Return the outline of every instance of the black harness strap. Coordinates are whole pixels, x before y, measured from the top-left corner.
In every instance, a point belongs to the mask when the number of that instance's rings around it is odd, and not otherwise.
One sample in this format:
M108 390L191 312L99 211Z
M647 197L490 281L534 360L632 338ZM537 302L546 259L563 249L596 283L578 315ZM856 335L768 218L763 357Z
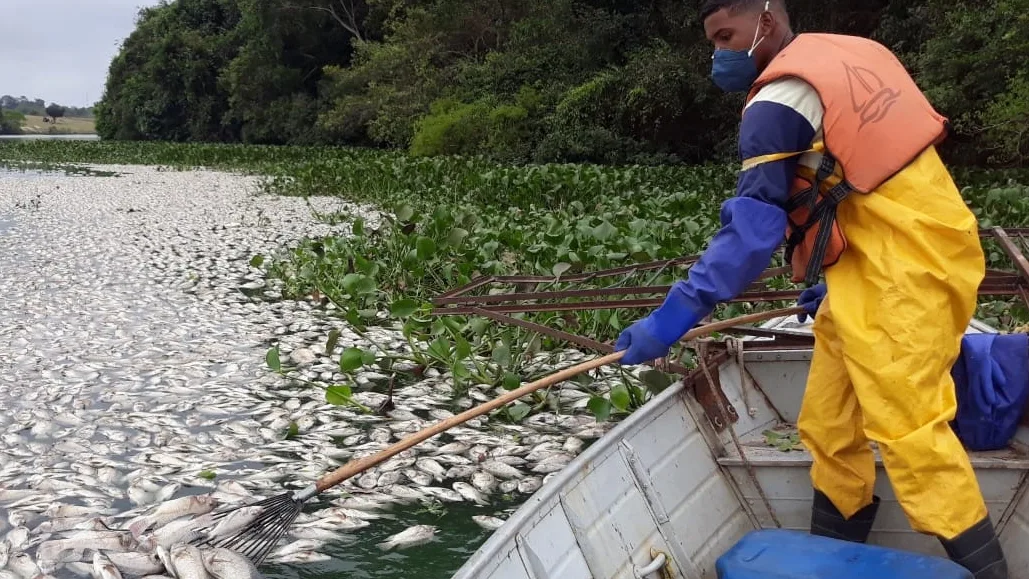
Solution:
M822 183L835 171L836 161L827 152L823 156L816 174L814 184L809 188L793 196L786 202L785 209L788 214L805 204L809 207L807 220L799 226L790 221L793 230L786 243L785 256L787 263L791 263L795 248L803 241L807 232L816 224L820 225L812 254L808 262L804 282L809 288L817 283L835 222L837 206L853 191L853 187L843 180L827 192L822 201L818 201L818 193Z

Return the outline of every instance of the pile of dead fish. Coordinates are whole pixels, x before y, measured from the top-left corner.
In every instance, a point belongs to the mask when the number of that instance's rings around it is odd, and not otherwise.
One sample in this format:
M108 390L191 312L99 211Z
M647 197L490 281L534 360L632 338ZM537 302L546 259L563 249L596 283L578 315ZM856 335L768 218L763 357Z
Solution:
M177 552L196 561L196 553L165 537L209 513L187 512L211 506L188 496L205 496L220 504L243 503L301 488L346 462L374 453L420 429L505 392L492 384L457 388L451 375L430 369L416 380L395 385L395 411L384 417L326 403L325 386L354 382L356 400L373 408L384 402L386 376L369 370L350 377L339 372L339 355L347 347L404 352L409 346L401 332L381 326L359 336L328 309L308 302L262 301L278 288L248 264L254 254L268 255L302 238L340 230L312 218L310 203L321 213L339 209L339 200L257 196L255 179L215 172L166 172L144 167L115 167L123 176L57 178L4 182L0 190L0 219L13 224L0 232L5 258L0 261L0 293L4 298L4 321L0 326L0 555L0 579L83 573L140 575L146 565L174 577ZM296 564L328 559L325 547L389 516L395 506L464 501L482 507L474 520L487 529L500 526L499 498L533 493L606 429L584 410L591 394L569 382L554 392L555 407L512 425L483 416L423 443L325 493L298 518L269 563ZM402 548L433 540L435 529L419 524L382 542L383 549ZM311 382L290 381L268 371L263 357L271 342L278 344L292 375ZM541 372L585 359L572 350L556 361L541 353L533 362ZM618 370L601 367L592 388L602 389ZM324 340L332 329L340 332L336 347L326 353Z
M54 518L38 524L31 532L23 523L8 532L0 547L0 576L21 578L54 577L71 573L103 579L117 579L123 577L170 577L184 579L254 579L262 577L251 561L234 551L222 548L200 549L189 543L195 539L227 536L257 515L245 508L232 512L215 524L210 514L218 503L217 494L184 497L166 502L118 526L117 516L95 516L94 509L63 504L53 504L46 513ZM0 491L0 495L9 500L27 493L14 491Z

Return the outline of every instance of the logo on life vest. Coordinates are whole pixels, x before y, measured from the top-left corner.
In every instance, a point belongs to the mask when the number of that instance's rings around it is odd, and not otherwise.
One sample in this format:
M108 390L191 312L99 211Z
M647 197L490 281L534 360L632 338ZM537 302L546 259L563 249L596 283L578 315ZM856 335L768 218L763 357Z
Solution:
M870 123L877 123L885 117L889 110L897 101L901 95L900 91L887 87L878 75L866 68L860 67L853 67L844 62L853 109L861 120L858 130Z

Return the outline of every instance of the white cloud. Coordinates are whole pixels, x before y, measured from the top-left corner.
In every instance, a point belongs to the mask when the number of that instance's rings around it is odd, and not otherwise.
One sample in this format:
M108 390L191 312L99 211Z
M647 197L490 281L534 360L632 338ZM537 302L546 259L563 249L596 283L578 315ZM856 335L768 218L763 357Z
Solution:
M109 66L121 42L133 31L139 8L158 4L160 0L0 0L0 95L7 94L54 102L69 106L90 106L101 97Z

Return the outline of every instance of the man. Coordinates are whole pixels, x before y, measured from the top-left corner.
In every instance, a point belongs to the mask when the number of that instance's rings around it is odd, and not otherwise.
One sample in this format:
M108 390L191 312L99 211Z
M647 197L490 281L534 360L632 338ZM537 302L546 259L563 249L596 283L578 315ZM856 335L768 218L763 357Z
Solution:
M782 0L709 0L701 12L706 35L714 46L712 80L726 92L748 92L740 130L741 171L736 196L721 206L722 227L687 277L673 286L662 306L620 334L615 349L626 350L622 364L637 364L666 356L671 346L719 303L739 295L768 265L785 232L794 281L808 283L800 302L813 315L816 344L798 424L803 443L813 454L811 478L815 492L810 532L864 543L871 529L880 499L872 494L876 471L869 441L875 441L899 502L914 529L938 537L950 557L982 579L1007 578L1007 567L967 454L948 423L956 415L955 389L950 370L959 353L962 335L974 312L985 265L976 222L934 148L946 133L946 120L935 112L895 57L881 45L858 37L823 34L793 34ZM826 282L815 285L824 271Z

